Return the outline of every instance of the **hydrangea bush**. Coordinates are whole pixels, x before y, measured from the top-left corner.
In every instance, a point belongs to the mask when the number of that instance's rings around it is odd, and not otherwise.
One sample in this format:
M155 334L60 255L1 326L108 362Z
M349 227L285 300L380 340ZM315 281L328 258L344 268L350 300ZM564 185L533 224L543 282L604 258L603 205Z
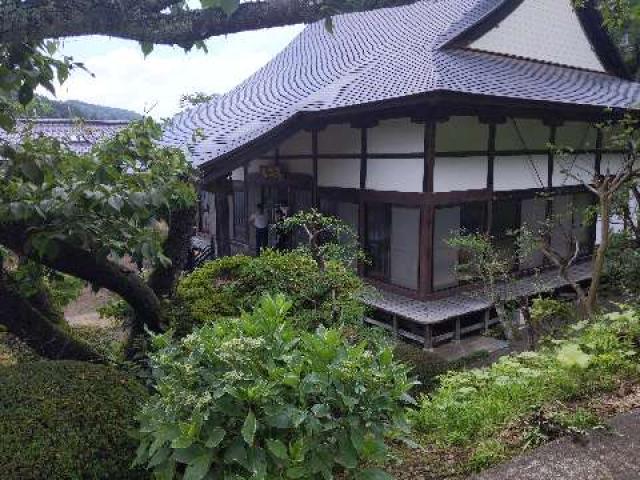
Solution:
M293 304L280 295L264 297L254 312L235 319L223 319L203 326L178 342L164 336L155 337L156 351L151 358L157 390L141 412L141 440L137 461L154 470L158 478L209 479L331 479L336 472L345 471L348 477L379 480L389 477L380 470L369 467L385 457L385 437L406 432L405 405L412 400L408 393L412 385L406 367L394 361L390 345L372 340L351 345L340 330L321 326L314 332L299 331L287 315Z

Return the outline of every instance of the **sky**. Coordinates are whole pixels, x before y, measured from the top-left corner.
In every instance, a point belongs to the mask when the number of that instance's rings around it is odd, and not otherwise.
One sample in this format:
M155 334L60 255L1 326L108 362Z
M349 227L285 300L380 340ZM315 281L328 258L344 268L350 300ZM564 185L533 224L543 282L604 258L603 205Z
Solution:
M153 52L145 59L138 42L102 37L86 37L66 39L61 48L61 54L72 56L75 61L82 61L95 78L83 71L74 71L69 79L57 89L57 98L61 100L73 99L107 106L118 107L149 114L158 119L170 117L180 110L179 101L182 94L199 92L223 94L260 68L284 48L302 29L302 25L291 26L236 34L207 40L208 53L195 49L188 53L176 47L156 46Z

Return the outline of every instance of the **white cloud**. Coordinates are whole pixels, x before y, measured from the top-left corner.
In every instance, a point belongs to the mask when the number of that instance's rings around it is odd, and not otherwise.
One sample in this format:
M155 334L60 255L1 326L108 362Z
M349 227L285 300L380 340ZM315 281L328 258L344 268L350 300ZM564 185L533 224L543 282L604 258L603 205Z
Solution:
M86 67L94 74L95 78L82 71L75 71L64 85L58 88L58 99L75 99L97 104L130 109L141 113L147 111L157 118L171 116L179 110L179 99L182 94L200 91L208 93L224 93L252 74L275 55L301 30L300 26L245 33L208 41L209 53L194 50L188 54L177 48L160 47L145 59L137 43L93 37L68 41L63 48L63 53L73 55L74 59L85 63Z

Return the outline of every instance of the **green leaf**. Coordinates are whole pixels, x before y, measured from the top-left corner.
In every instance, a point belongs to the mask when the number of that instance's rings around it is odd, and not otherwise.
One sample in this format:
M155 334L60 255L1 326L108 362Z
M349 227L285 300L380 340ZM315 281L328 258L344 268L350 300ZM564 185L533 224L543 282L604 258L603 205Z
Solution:
M141 42L141 49L143 54L145 58L154 50L154 44L150 42Z
M357 453L350 441L340 441L340 447L336 457L336 461L343 466L348 469L355 469L358 464L358 460Z
M245 445L241 439L236 439L226 450L224 456L224 462L228 464L235 463L245 466L247 465L247 454Z
M393 480L393 477L387 473L379 469L371 468L369 469L365 469L361 471L356 474L356 480Z
M252 445L254 440L254 438L257 428L257 423L256 418L253 412L250 410L245 420L241 431L243 438L247 444Z
M239 5L239 0L219 0L219 5L220 7L227 16L230 16L235 12Z
M288 458L287 447L282 441L277 439L273 440L269 438L266 442L267 448L272 455L277 458L283 460L287 460Z
M564 366L569 368L576 367L583 369L587 368L591 361L591 356L585 353L581 350L580 346L574 343L570 343L564 345L557 354L557 360Z
M219 427L215 427L211 432L205 444L206 447L212 449L217 447L222 441L226 435L226 431Z
M206 476L208 472L212 462L212 458L209 454L205 454L198 457L191 463L187 467L183 476L183 480L202 480Z

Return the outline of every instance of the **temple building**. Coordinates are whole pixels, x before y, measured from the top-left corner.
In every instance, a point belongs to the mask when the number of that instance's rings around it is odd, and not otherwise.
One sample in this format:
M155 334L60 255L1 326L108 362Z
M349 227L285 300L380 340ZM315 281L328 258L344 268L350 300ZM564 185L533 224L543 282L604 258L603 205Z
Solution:
M581 254L587 259L596 241L594 227L583 224L581 212L595 201L583 184L596 172L614 171L621 163L621 153L610 146L598 125L604 118L633 108L640 98L640 85L631 81L596 8L573 9L571 0L422 0L410 5L335 16L331 33L322 21L310 25L268 64L230 92L176 117L165 133L164 143L182 147L202 173L200 230L214 238L219 256L253 249L256 240L247 220L261 202L270 216L280 204L294 211L315 207L346 220L359 232L361 242L371 261L359 269L364 278L383 293L370 303L378 310L377 322L387 323L407 337L424 341L426 346L477 331L491 324L491 304L461 283L454 270L461 254L446 243L454 230L487 231L505 248L513 248L509 231L544 219L554 211L574 212L566 221L581 243ZM541 254L515 262L524 276L517 288L524 297L537 291L524 274L545 264ZM551 290L561 286L557 275L547 272L541 280ZM577 264L575 276L588 281L588 268ZM570 154L557 155L555 145L570 148ZM552 242L567 241L559 235Z

